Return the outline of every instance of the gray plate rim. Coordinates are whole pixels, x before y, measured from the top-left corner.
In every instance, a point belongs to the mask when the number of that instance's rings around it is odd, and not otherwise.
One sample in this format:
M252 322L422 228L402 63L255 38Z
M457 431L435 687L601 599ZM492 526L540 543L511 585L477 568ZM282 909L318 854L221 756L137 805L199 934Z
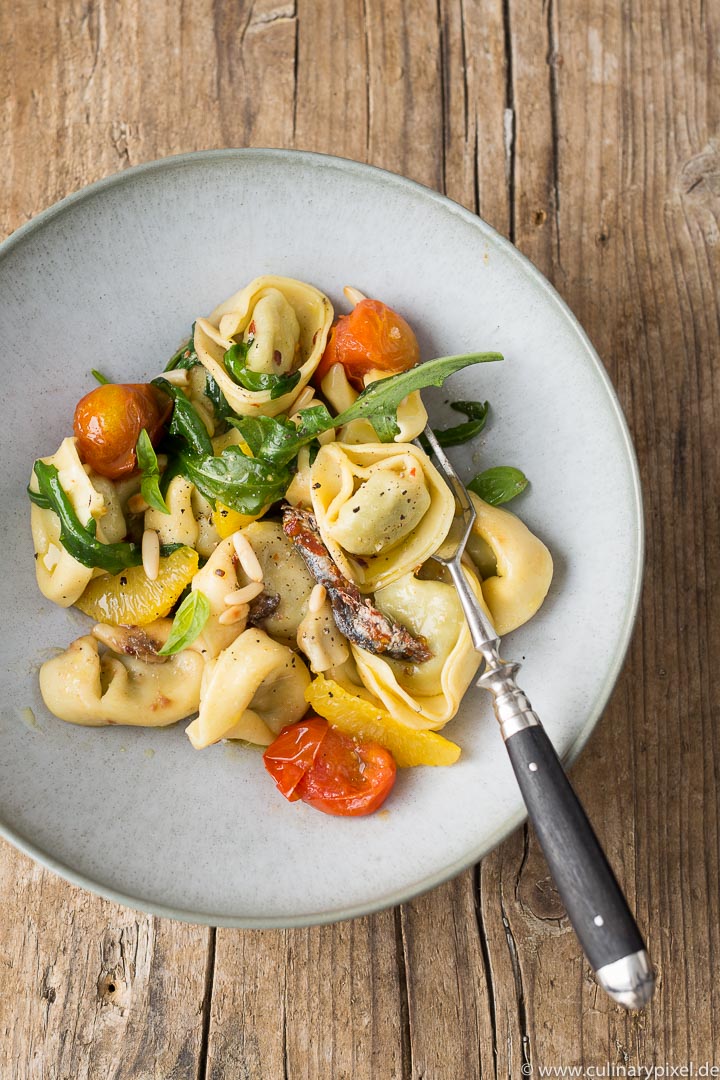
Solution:
M567 768L576 760L602 715L622 669L632 637L641 598L645 545L644 515L638 462L627 423L611 379L582 325L545 276L514 245L480 217L431 188L390 171L345 158L307 151L268 148L223 148L169 156L134 166L91 183L40 212L0 243L0 260L4 259L24 239L73 206L101 192L133 182L147 174L205 163L258 158L284 163L290 160L315 168L334 168L356 176L372 174L375 178L421 196L468 221L517 265L519 272L529 277L572 326L615 414L631 474L636 530L632 586L622 621L618 645L607 672L604 684L583 726L563 758ZM407 887L378 896L375 900L329 913L317 912L272 918L221 916L202 911L189 911L151 902L117 891L78 872L32 843L0 818L0 835L23 853L67 881L112 902L153 915L206 926L243 929L286 929L328 924L364 916L401 904L446 882L480 861L521 825L528 816L522 811L512 815L484 842L441 871Z

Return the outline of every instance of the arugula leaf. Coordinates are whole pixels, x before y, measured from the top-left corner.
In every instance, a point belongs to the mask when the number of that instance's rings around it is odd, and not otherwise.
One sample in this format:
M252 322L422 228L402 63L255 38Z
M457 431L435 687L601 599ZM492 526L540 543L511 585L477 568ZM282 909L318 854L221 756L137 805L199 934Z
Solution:
M450 403L452 408L465 414L468 418L467 422L446 429L432 429L441 447L449 447L463 444L478 435L485 428L489 409L489 403L459 401ZM421 433L419 440L426 453L430 454L432 450L427 439Z
M200 455L212 455L213 451L212 443L204 423L183 391L163 378L159 377L151 381L153 385L157 386L174 399L174 406L170 424L168 429L170 434L178 436L184 440L193 453Z
M250 343L237 342L226 351L223 358L225 369L235 382L250 391L269 391L271 400L276 399L291 391L300 380L300 372L281 374L258 372L252 370L246 364L247 355Z
M177 610L167 642L157 653L161 656L173 655L192 644L202 631L210 615L210 603L207 597L199 590L191 591Z
M483 402L475 401L456 401L450 402L450 406L453 410L461 412L470 420L482 420L485 424L489 411L489 404L487 401Z
M143 428L140 433L136 446L136 457L142 475L141 482L141 493L146 502L153 508L165 514L170 513L159 487L160 473L156 455L147 431Z
M183 410L176 423L176 410L188 408L198 423L202 423L181 391L162 380L153 380L175 398L175 410L170 428L171 433L181 435L186 445L181 447L163 475L162 491L172 476L181 473L210 501L220 500L223 504L244 514L258 514L269 504L283 497L292 479L295 459L301 447L313 443L322 432L336 428L354 419L367 418L388 442L399 430L396 420L398 406L410 392L431 385L440 385L448 375L471 364L502 359L497 353L476 353L437 359L370 385L348 410L333 419L325 405L317 405L297 413L298 424L282 416L227 417L228 422L238 429L252 456L245 454L240 446L229 446L216 458L212 453L212 446L203 426L202 433L210 449L200 449L200 438L194 441L182 426L189 421Z
M400 430L397 424L397 408L408 394L432 385L440 386L448 376L472 364L502 360L502 354L488 352L457 355L438 358L419 365L405 372L371 383L359 396L351 407L335 418L334 426L341 426L352 420L363 418L369 419L382 442L391 441Z
M499 466L488 469L474 477L467 485L468 489L472 491L489 504L496 506L506 503L526 489L529 480L519 469L508 466Z
M104 385L110 383L109 379L96 369L91 369L91 373L92 375L100 385Z
M169 371L179 369L187 369L193 367L200 362L194 347L194 337L195 325L193 322L190 339L183 344L171 358L168 362L164 370Z
M270 503L282 498L292 478L292 471L287 465L276 465L271 461L250 457L238 446L229 446L217 457L211 455L198 457L184 450L178 454L179 471L208 499L214 503L218 499L226 506L244 514L258 514Z
M68 496L60 484L58 468L39 460L34 463L34 471L40 492L27 491L31 499L40 508L53 510L60 519L60 542L69 554L84 566L103 569L112 574L119 573L122 569L142 564L141 548L133 543L104 544L96 538L96 522L92 517L86 526L82 525Z

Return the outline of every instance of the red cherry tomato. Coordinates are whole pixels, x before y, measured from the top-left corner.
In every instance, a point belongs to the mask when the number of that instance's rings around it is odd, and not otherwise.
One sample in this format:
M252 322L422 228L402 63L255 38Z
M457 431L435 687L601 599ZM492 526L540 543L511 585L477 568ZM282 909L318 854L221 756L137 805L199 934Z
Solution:
M98 473L111 479L117 479L133 472L137 466L135 448L141 430L145 427L153 444L160 440L164 425L172 410L173 400L157 387L147 384L108 384L97 387L78 402L74 417L74 433L78 441L78 451L82 461L88 464Z
M359 389L364 389L363 376L374 368L392 374L407 370L419 363L420 355L418 342L412 329L402 316L378 300L364 299L358 303L349 315L341 316L330 332L327 345L319 366L313 379L318 386L333 364L340 363L344 366L348 380Z
M290 801L295 801L301 797L295 792L298 785L308 770L312 768L316 755L328 731L327 721L317 716L312 716L285 727L264 753L265 767L273 777L279 790Z
M383 803L393 786L396 776L396 765L391 753L377 743L359 742L329 726L326 721L316 716L285 727L264 754L265 767L275 780L280 791L291 801L300 799L324 813L341 816L360 816L372 813Z

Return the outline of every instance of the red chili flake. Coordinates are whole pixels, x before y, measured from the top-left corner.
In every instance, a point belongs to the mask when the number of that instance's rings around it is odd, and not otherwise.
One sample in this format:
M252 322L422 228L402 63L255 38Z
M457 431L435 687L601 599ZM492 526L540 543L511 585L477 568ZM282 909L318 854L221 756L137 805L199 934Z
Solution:
M248 334L253 335L255 335L256 331L254 320L252 320L248 328Z

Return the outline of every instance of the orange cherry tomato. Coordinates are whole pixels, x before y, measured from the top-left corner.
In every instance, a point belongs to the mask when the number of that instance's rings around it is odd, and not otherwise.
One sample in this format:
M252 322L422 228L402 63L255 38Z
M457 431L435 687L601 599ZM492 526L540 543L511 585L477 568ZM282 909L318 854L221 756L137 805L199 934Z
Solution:
M402 316L378 300L365 299L360 301L349 315L341 316L331 330L325 351L313 380L318 386L333 364L340 363L344 366L348 380L359 389L364 389L363 376L375 368L391 374L407 370L419 363L420 355L418 342L412 329Z
M88 464L98 473L111 479L117 479L134 471L137 466L135 448L141 431L144 427L154 445L159 439L173 406L173 400L157 387L147 384L108 384L97 387L78 402L74 416L74 433L78 441L78 451L82 461Z
M372 813L383 803L393 786L396 776L396 764L391 754L379 744L358 741L329 726L326 721L316 716L311 716L306 719L285 727L264 754L265 767L273 777L281 793L291 801L300 799L324 813L340 816L360 816Z

